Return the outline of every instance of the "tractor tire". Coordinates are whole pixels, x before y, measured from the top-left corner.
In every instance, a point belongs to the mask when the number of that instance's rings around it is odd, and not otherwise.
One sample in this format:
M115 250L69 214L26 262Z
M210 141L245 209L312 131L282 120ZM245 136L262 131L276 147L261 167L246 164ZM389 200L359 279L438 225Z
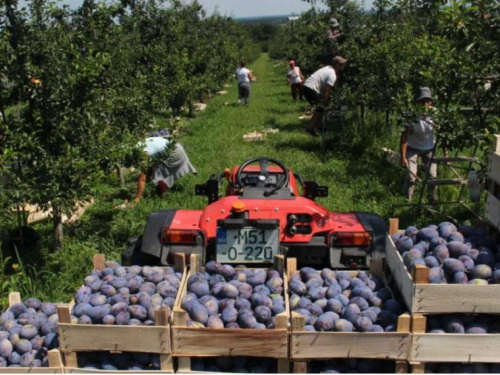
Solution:
M129 266L136 265L143 266L147 265L150 266L157 265L161 265L158 259L150 255L146 254L141 251L142 246L142 242L143 236L135 236L127 240L126 248L122 255L122 266Z

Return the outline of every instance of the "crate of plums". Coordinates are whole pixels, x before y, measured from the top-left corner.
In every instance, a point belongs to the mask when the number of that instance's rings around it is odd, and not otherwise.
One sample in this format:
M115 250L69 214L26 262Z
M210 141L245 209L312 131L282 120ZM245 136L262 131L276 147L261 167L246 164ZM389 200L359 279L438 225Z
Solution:
M76 353L82 351L101 351L154 353L164 355L171 355L170 330L169 325L179 288L186 276L183 258L177 256L175 267L162 267L138 266L122 267L117 261L105 261L103 254L94 256L93 269L77 292L72 302L67 306L58 308L60 349L64 354L66 361L76 362ZM161 363L169 362L162 359Z
M77 352L75 357L66 358L64 369L64 373L118 373L116 374L131 373L135 374L140 373L154 374L157 373L173 373L173 367L171 362L167 364L162 363L163 355L154 353L134 352L88 351L83 352ZM170 356L167 360L171 360Z
M181 357L177 358L178 366L176 372L184 374L195 373L257 373L264 373L268 374L279 373L290 373L290 363L284 359L279 359L264 357L232 356L223 356L221 357Z
M19 292L10 292L9 297L9 308L0 315L0 373L63 373L61 356L58 349L57 318L57 305L53 303L43 303L36 298L28 298L23 301Z
M191 255L189 274L180 292L180 297L174 309L174 317L172 327L172 355L177 356L254 356L287 359L288 355L288 323L289 319L286 276L283 272L284 268L284 256L276 256L273 268L252 268L236 267L211 261L201 268L198 255Z
M288 258L287 263L289 302L292 313L290 356L293 360L301 359L360 358L406 360L410 344L410 315L405 313L404 304L398 300L397 295L385 277L382 260L374 259L370 262L370 271L358 270L354 271L325 269L319 270L308 267L297 268L296 258Z
M460 363L438 362L433 363L424 363L412 364L411 369L411 373L438 373L442 374L459 373L457 374L476 373L484 374L491 373L500 373L500 364L492 363Z
M478 314L463 314L425 315L415 314L412 318L412 344L409 358L409 362L447 362L488 363L500 363L500 357L498 353L500 346L500 315Z
M408 363L405 361L400 361L377 359L344 358L346 359L336 358L338 359L324 360L312 360L301 362L293 362L293 373L361 373L365 374L372 373L408 373Z
M468 226L458 226L450 222L445 222L420 228L411 225L404 230L398 230L398 219L391 219L391 228L386 249L386 260L398 288L411 313L432 314L455 313L500 313L500 264L499 243L483 228L476 228Z

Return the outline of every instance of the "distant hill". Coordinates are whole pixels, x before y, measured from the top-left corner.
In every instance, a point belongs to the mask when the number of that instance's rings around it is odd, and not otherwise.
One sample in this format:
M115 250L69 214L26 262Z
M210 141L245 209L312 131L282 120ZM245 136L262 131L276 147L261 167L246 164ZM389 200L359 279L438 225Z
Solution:
M247 24L275 24L279 25L280 24L284 24L288 23L288 17L293 16L291 15L278 15L274 16L251 17L235 18L236 21Z

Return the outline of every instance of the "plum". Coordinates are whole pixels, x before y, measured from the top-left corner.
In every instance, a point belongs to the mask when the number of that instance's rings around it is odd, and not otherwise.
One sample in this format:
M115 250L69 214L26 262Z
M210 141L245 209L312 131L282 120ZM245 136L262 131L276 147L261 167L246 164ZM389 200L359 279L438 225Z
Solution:
M443 269L445 273L451 276L458 272L463 272L465 271L465 267L461 261L457 259L452 258L448 258L443 260Z
M342 332L352 332L354 329L354 325L348 320L344 319L340 319L335 322L335 331Z
M417 236L419 240L428 242L434 238L439 237L439 233L436 229L428 227L420 229Z
M443 327L446 333L461 333L461 334L465 333L465 330L464 325L461 319L455 316L451 315L448 315L443 317Z
M291 292L299 296L301 296L305 294L307 290L307 288L305 284L303 282L299 281L293 281L289 283L289 288Z
M131 317L129 312L127 311L122 311L118 313L115 318L115 323L118 325L128 325L129 322Z
M356 321L361 315L361 310L360 308L357 304L351 303L345 309L343 314L345 319L349 321L354 324Z
M7 339L2 339L0 342L0 355L5 358L9 357L12 352L13 352L13 344Z
M224 324L222 320L216 315L213 315L208 318L206 326L208 327L206 328L220 328L220 329L224 328Z
M404 236L400 236L395 243L396 249L401 253L402 253L409 250L413 247L413 240L410 238L412 237Z
M358 318L355 323L356 330L360 332L369 332L372 330L373 324L372 320L368 317L364 317L362 316Z
M439 262L436 257L432 256L427 256L424 258L425 264L428 268L439 267Z
M30 340L36 336L37 336L38 332L38 330L35 326L31 325L28 324L28 325L23 326L19 334L19 335L21 338Z
M238 316L238 322L241 328L247 328L254 329L257 324L258 323L256 319L253 315L249 314L242 314Z
M471 271L471 278L474 279L480 279L487 280L491 278L493 273L491 267L485 264L479 264L475 266L474 266L472 270Z
M20 340L16 342L15 347L17 352L22 355L23 354L31 351L32 349L32 345L30 341L25 339L20 339Z
M230 323L235 322L238 320L238 311L233 307L229 306L223 310L221 315L222 321L226 324Z
M210 288L208 282L204 281L197 281L193 283L188 287L188 291L195 294L198 298L203 296L209 294L210 290ZM217 284L218 285L222 283Z
M469 250L469 249L463 242L457 241L449 241L446 246L449 250L450 256L457 258L461 256L462 255L466 255Z
M453 277L452 282L455 284L468 284L468 278L465 272L458 272L453 275Z
M262 306L257 306L254 311L255 315L256 318L259 323L267 323L272 316L272 312L270 308L268 306L264 306L260 305Z
M354 297L350 299L350 304L357 304L360 309L361 310L365 310L369 308L370 307L368 302L362 297Z
M201 323L204 324L207 322L209 317L207 309L203 305L198 302L194 302L190 310L189 311L189 315L193 320Z
M94 294L92 295L91 296L89 302L92 306L101 306L107 303L107 299L105 295L98 294Z

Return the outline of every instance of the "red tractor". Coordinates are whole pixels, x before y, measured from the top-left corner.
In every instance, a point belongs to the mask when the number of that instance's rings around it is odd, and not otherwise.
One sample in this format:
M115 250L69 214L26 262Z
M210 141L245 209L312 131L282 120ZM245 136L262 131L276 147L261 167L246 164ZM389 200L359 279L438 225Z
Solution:
M305 181L279 160L265 157L256 157L248 160L230 170L210 177L205 184L196 185L196 194L208 196L208 204L203 210L163 210L152 214L148 217L144 235L129 240L127 248L123 254L123 264L159 264L164 265L173 263L174 253L200 254L204 263L211 260L239 265L250 265L272 263L275 254L283 254L287 257L297 257L300 266L343 268L366 268L371 257L382 257L384 253L387 227L383 219L376 214L360 212L339 213L330 211L315 202L315 198L328 196L328 188L313 181ZM219 193L221 182L226 179L227 183L225 196L221 197ZM299 193L298 182L302 187L302 194Z

